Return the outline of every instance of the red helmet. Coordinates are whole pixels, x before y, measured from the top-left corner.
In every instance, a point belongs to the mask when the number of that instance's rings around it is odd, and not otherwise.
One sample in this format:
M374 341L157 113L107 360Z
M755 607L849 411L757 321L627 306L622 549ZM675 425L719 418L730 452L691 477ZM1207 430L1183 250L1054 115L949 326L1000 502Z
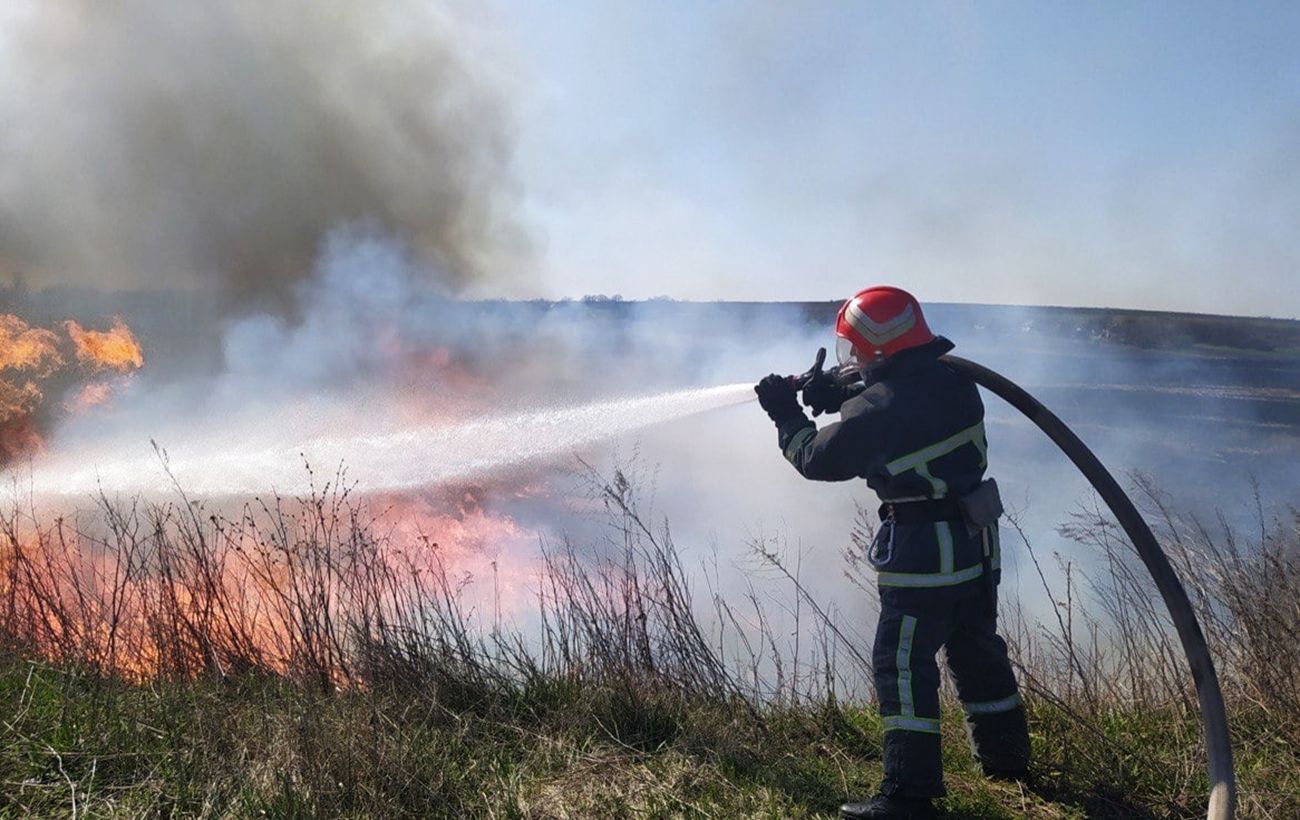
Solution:
M911 294L898 288L886 286L875 286L863 290L844 303L839 312L836 324L836 333L839 338L837 353L841 364L855 362L860 365L869 366L902 350L928 343L935 338L924 318L920 304Z

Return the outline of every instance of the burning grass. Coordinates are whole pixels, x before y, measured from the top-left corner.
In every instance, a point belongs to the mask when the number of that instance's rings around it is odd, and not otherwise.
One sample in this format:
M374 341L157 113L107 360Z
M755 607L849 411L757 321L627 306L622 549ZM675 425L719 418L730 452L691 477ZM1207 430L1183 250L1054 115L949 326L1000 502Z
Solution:
M49 408L44 406L45 394L52 386L71 394L59 406L64 412L77 414L107 403L121 379L145 364L142 348L127 325L117 316L108 331L89 330L72 320L65 321L66 341L53 331L31 326L19 316L0 314L0 467L40 452L44 449L42 422L48 421ZM90 382L74 390L68 384L67 363L75 358L81 376L108 373L110 378Z
M114 317L111 328L105 332L84 328L74 320L65 321L65 328L74 345L77 361L94 371L110 370L123 374L141 368L144 363L143 349L120 317Z
M591 484L614 524L612 545L598 552L568 542L544 543L529 577L537 619L484 617L500 610L468 584L435 536L383 527L369 506L333 484L302 499L271 499L225 516L182 497L172 504L120 504L101 497L97 513L44 523L13 511L0 526L0 687L5 729L0 746L1 813L222 814L483 817L734 816L829 817L843 796L868 792L879 776L879 728L869 696L845 682L867 679L866 651L822 608L804 607L805 650L791 658L757 594L735 605L698 588L666 529L649 526L630 483L618 473ZM944 728L952 817L1193 817L1201 813L1205 788L1195 704L1183 663L1128 549L1097 510L1080 510L1064 532L1099 548L1108 572L1082 576L1070 567L1049 628L1004 605L1030 702L1038 784L1027 792L984 782L966 748L958 709L946 708ZM1294 816L1300 809L1300 706L1295 693L1300 562L1300 513L1267 519L1260 507L1260 532L1247 544L1228 526L1163 513L1167 545L1190 584L1220 665L1237 738L1243 817ZM796 601L803 598L797 571L783 577ZM1165 510L1160 496L1146 483L1152 509Z

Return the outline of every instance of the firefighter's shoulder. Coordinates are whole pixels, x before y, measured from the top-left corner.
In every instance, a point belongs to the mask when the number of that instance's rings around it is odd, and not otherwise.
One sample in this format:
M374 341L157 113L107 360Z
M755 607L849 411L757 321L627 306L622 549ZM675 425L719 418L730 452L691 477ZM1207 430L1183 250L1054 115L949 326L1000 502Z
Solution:
M845 401L840 409L841 420L847 420L853 418L869 416L885 412L893 406L895 395L893 390L886 382L879 382L867 386L863 391Z

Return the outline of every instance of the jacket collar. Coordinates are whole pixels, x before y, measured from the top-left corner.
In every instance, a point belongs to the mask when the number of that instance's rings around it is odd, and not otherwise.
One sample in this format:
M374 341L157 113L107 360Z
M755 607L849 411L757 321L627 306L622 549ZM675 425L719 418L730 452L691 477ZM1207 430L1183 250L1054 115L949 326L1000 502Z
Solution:
M864 383L868 385L888 379L912 374L933 364L938 357L954 349L954 343L942 336L937 336L929 342L898 352L876 367L863 373Z

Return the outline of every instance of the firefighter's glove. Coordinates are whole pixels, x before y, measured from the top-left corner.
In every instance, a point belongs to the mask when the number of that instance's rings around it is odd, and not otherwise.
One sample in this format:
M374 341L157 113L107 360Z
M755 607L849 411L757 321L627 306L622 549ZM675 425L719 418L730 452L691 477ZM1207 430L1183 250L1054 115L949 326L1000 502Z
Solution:
M798 404L796 389L788 377L772 374L760 381L754 388L761 407L778 426L794 418L804 416Z
M830 376L819 376L813 378L803 389L803 404L811 409L814 417L824 412L829 413L839 412L844 401L851 397L848 387L837 384Z

